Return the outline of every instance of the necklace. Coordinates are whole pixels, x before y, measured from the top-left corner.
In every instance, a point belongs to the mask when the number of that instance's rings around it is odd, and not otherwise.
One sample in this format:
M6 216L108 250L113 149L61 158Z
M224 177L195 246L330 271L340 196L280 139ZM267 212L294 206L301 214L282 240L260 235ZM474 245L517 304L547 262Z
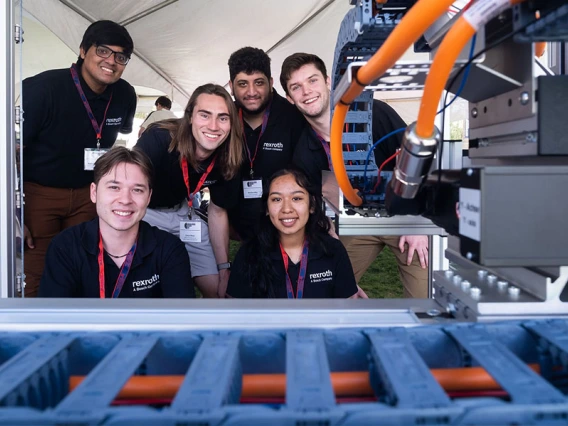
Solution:
M129 252L125 254L121 255L116 255L110 254L108 251L106 252L110 257L115 258L122 258L128 255Z

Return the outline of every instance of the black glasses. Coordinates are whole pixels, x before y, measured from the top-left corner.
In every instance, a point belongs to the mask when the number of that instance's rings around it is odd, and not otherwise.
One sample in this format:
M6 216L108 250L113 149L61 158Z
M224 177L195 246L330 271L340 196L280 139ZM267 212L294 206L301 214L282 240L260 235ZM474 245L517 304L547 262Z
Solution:
M130 57L124 53L120 52L114 51L108 47L103 45L97 45L95 51L97 56L104 58L109 58L114 53L115 62L121 65L126 65L129 61Z

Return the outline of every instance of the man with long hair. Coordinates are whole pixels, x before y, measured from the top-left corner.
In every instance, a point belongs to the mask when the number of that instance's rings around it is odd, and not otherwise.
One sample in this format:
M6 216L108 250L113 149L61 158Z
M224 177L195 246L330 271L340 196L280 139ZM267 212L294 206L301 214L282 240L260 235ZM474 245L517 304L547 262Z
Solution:
M229 226L227 210L235 206L238 198L238 175L243 157L242 130L237 111L229 94L223 87L213 84L205 84L196 89L189 100L182 118L162 121L150 125L137 142L135 149L144 151L152 161L156 177L151 200L144 220L181 238L189 254L194 281L204 297L217 297L219 285L225 288L228 281L230 266L228 256ZM196 212L199 191L209 188L210 196L208 215L208 225Z
M80 52L77 62L69 68L46 71L23 81L22 96L24 116L23 129L23 173L25 200L24 221L34 240L26 239L29 250L25 254L26 297L36 295L45 262L45 254L52 238L64 229L94 218L97 214L89 196L89 186L93 179L94 162L113 145L119 133L131 133L136 106L136 95L133 87L120 78L133 52L133 42L126 28L112 21L96 21L87 28L80 45Z

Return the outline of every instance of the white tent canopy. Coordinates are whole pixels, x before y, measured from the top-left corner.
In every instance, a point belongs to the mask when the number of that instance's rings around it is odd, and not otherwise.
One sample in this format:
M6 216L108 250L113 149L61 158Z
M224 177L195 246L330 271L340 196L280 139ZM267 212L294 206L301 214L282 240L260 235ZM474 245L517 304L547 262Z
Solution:
M275 86L280 87L278 80L282 61L291 53L302 51L318 54L331 69L340 23L350 7L348 0L288 0L284 2L273 0L211 0L205 1L181 0L22 0L24 36L22 69L24 78L47 69L68 67L77 57L83 33L91 22L108 18L125 26L134 40L135 52L122 77L136 87L139 95L154 96L160 93L168 94L183 109L191 92L199 85L210 82L226 85L229 79L227 60L232 52L244 46L258 47L268 52L272 60L272 70Z

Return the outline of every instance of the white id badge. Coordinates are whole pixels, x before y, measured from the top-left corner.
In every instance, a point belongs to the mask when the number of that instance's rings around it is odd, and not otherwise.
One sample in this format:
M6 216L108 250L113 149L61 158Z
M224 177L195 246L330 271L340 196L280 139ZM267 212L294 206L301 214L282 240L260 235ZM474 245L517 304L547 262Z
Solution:
M262 180L258 179L259 180L243 180L244 199L250 199L261 198L263 193Z
M193 220L180 221L180 239L184 242L201 243L201 221Z
M94 166L96 161L104 154L110 150L108 149L86 148L84 150L84 170L94 170Z

